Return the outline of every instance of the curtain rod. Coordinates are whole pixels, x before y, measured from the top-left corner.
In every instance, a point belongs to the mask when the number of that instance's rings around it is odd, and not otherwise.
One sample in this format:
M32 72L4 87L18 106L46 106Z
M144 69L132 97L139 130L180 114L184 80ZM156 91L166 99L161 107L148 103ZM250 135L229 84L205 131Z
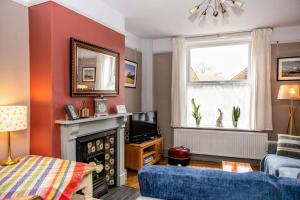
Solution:
M201 38L210 37L221 37L227 35L242 34L250 33L254 30L261 29L269 29L274 30L274 28L272 27L260 27L262 28L258 28L242 31L232 32L220 33L208 35L201 35L191 36L187 36L184 38L189 39Z

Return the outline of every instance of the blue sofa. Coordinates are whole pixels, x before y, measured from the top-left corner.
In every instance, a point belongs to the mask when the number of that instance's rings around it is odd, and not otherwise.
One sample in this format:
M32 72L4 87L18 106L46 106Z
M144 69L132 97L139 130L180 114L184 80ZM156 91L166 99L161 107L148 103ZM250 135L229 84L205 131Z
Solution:
M198 169L170 166L146 166L139 171L138 177L140 185L140 189L142 196L168 200L213 200L217 199L236 200L246 199L265 200L300 200L300 180L269 175L263 172L235 173L213 170Z

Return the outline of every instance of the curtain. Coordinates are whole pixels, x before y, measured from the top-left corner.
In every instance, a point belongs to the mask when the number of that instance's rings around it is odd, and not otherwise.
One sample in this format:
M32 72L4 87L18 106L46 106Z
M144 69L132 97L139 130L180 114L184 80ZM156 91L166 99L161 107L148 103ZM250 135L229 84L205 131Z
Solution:
M114 65L115 67L115 61L114 57L105 55L104 54L101 54L97 55L96 73L95 90L113 90L115 86L114 74L115 70Z
M251 114L250 127L254 130L272 130L272 114L271 91L271 82L270 78L271 70L271 41L272 29L257 29L252 32L251 57Z
M173 38L172 44L173 44L172 67L172 75L171 98L171 126L174 127L180 127L185 125L186 119L186 47L185 40L182 36L177 38Z

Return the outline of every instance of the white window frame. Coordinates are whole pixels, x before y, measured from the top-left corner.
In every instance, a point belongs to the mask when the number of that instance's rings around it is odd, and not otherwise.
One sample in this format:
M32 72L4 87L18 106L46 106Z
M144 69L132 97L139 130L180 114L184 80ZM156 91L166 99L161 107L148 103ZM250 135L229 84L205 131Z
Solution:
M203 42L197 42L191 43L187 45L187 66L186 64L187 70L187 86L192 85L204 84L209 85L213 85L220 84L218 85L233 84L242 84L246 85L250 84L251 76L251 43L250 39L244 39L242 40L220 41L218 42L214 41L210 42L209 41ZM247 80L236 80L216 81L191 81L190 70L190 58L191 60L190 53L191 49L196 48L214 47L221 46L225 46L238 45L241 44L248 44L249 51L248 52L248 65Z

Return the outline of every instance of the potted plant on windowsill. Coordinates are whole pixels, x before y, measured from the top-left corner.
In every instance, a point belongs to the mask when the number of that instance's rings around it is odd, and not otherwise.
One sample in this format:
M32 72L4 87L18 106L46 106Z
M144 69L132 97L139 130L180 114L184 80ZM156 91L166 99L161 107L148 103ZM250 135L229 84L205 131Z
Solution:
M199 111L200 105L197 105L195 102L194 98L192 98L192 102L193 110L192 115L194 118L196 122L196 125L199 126L200 124L201 118L202 118L200 113Z
M234 106L232 112L232 118L233 126L236 128L238 126L238 122L240 115L240 109L237 105L237 107Z

